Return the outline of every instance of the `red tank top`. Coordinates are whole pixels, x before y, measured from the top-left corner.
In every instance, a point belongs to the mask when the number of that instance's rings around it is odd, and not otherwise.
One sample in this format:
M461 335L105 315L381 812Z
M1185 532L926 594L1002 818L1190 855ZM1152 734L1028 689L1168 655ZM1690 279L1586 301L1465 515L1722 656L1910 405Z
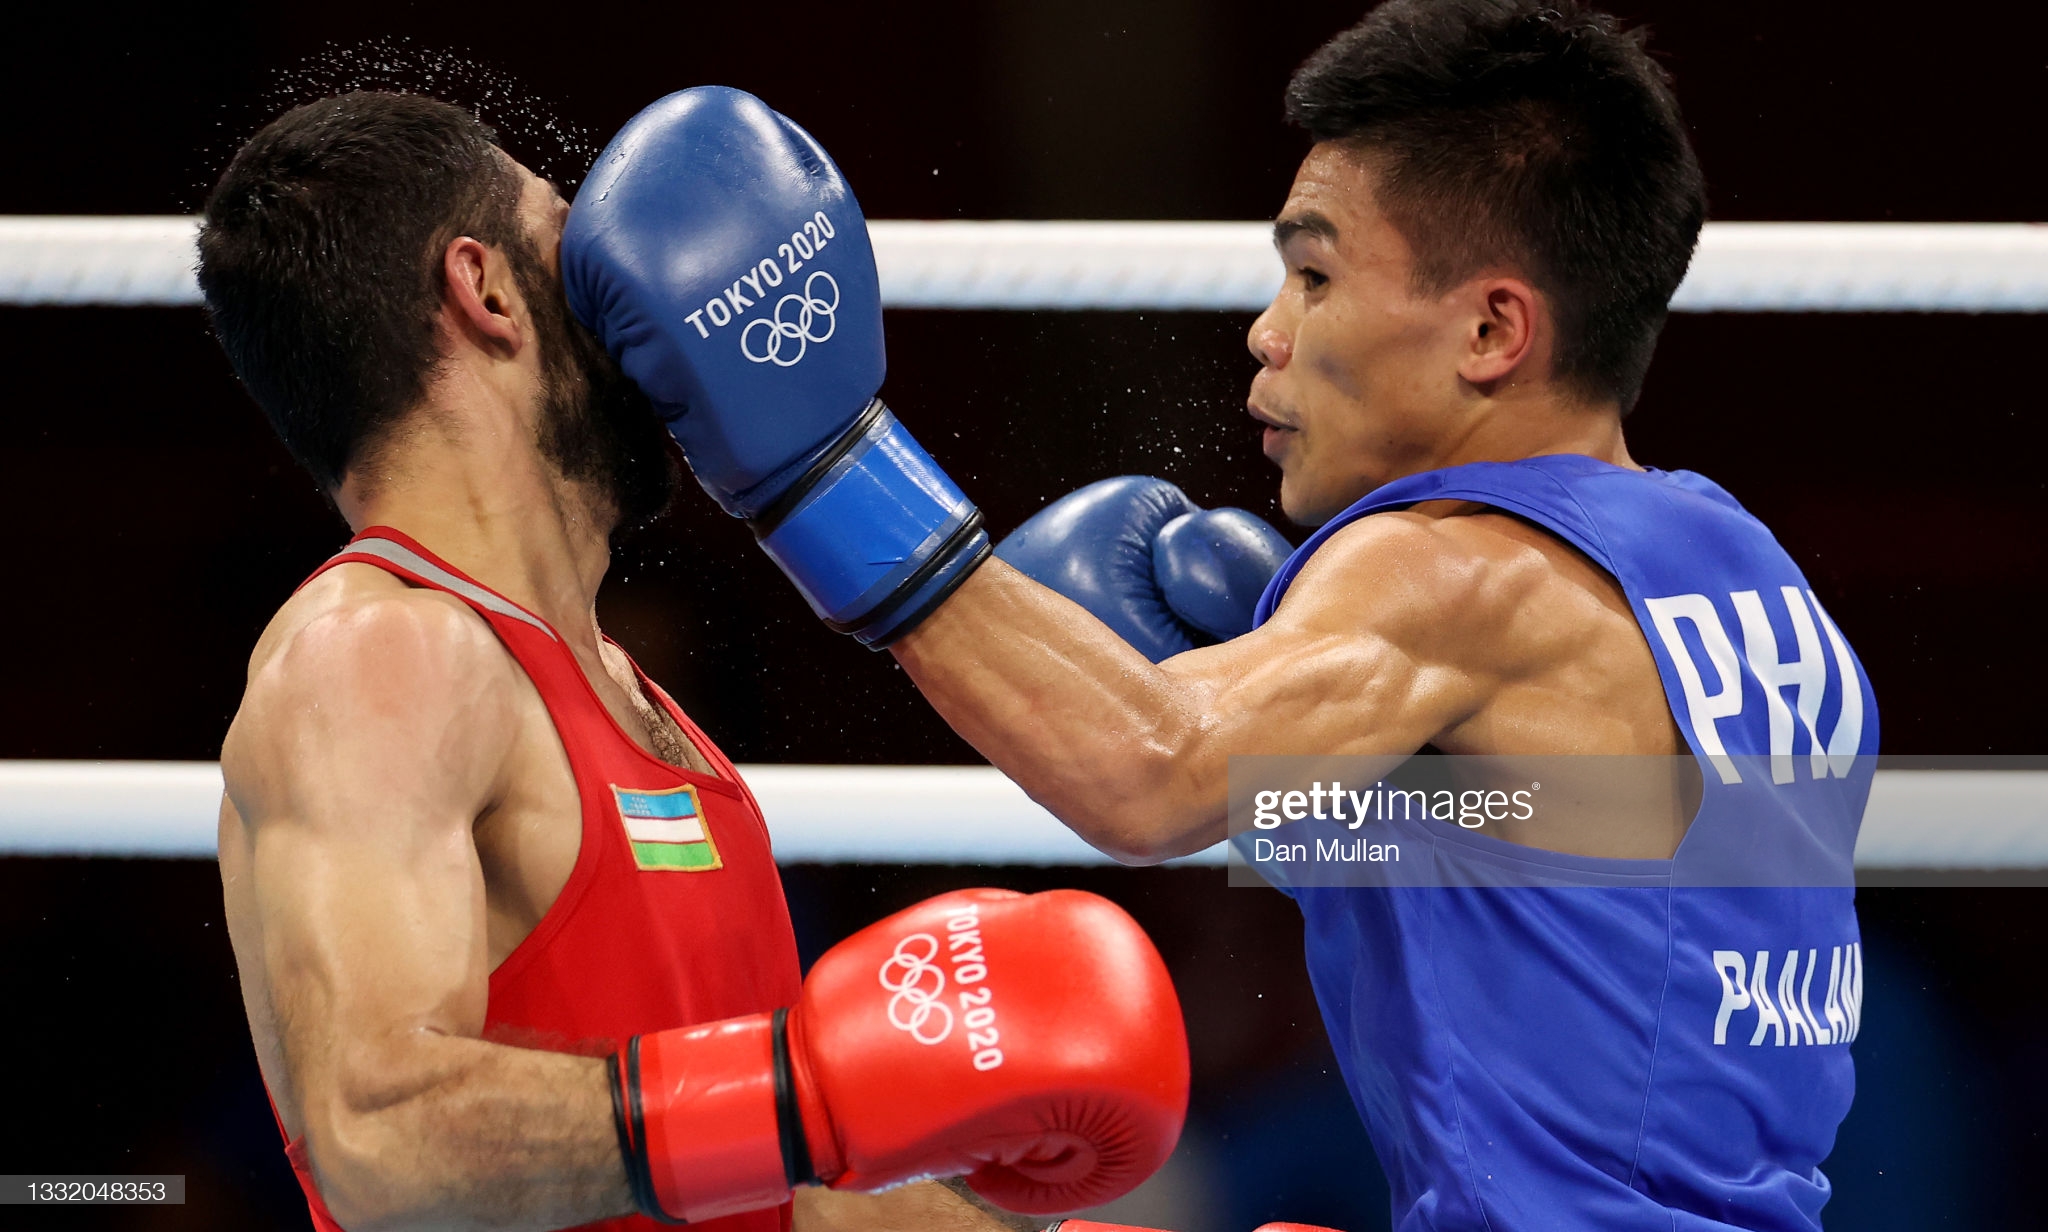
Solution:
M581 802L581 843L572 873L542 920L490 976L484 1038L516 1046L599 1056L615 1051L631 1035L793 1006L802 985L792 928L762 814L732 764L666 694L642 675L641 683L718 771L710 776L670 765L648 754L620 728L590 685L568 646L545 621L465 576L398 531L372 526L311 576L343 563L373 564L411 583L453 594L482 615L534 684L566 750ZM320 1232L341 1232L317 1191L302 1140L290 1140L285 1148ZM703 1222L713 1232L788 1232L790 1206ZM638 1215L585 1225L606 1232L648 1232L662 1225Z

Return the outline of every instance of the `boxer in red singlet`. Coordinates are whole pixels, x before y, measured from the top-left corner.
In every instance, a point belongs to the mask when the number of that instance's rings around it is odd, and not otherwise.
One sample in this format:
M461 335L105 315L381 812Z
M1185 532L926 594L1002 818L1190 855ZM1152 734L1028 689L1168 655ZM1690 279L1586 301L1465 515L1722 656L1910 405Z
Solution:
M654 417L567 315L553 261L566 206L552 188L502 154L468 113L427 100L358 94L292 111L243 147L208 204L199 271L216 331L251 393L357 534L282 607L259 641L221 759L228 789L218 827L226 912L258 1060L318 1227L650 1227L624 1169L606 1056L636 1034L787 1007L799 996L799 960L762 816L731 763L598 627L593 606L615 529L664 507L676 475ZM796 1229L997 1227L998 1216L952 1187L924 1182L875 1196L800 1188L793 1207ZM710 1221L729 1232L783 1232L793 1220L789 1204Z

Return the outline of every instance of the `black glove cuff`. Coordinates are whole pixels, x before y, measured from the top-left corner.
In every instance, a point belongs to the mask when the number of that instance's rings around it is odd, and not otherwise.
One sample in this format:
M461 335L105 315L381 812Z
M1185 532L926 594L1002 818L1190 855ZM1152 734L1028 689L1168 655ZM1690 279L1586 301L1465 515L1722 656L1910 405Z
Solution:
M669 1225L685 1224L687 1220L671 1217L659 1207L652 1182L642 1106L639 1057L640 1036L633 1036L623 1050L607 1057L607 1077L610 1086L615 1125L630 1192L638 1212L659 1223Z
M772 1015L772 1041L773 1075L779 1137L786 1181L791 1189L818 1182L804 1132L787 1041L786 1021L789 1010L779 1007Z

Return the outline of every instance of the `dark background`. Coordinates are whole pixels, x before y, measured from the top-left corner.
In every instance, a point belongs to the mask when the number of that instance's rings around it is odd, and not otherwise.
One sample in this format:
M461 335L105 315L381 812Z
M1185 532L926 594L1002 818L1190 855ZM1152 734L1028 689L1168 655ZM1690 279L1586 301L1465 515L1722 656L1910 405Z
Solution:
M238 140L288 102L346 85L414 85L478 107L536 169L572 182L604 136L659 93L709 81L750 88L809 128L839 158L873 217L1261 218L1277 208L1304 145L1278 119L1286 74L1361 4L1075 3L832 5L774 5L64 5L10 12L0 64L0 213L190 213ZM1711 474L1777 531L1858 650L1880 695L1887 753L2048 753L2040 613L2048 593L2042 316L1719 315L1674 317L1629 434L1639 461ZM0 758L213 758L235 704L247 651L275 606L347 533L235 385L197 310L0 309L0 371L7 373L0 517L11 531ZM192 1196L182 1210L48 1214L0 1207L2 1226L261 1228L303 1224L255 1079L210 864L195 862L0 859L1 1171L184 1171ZM1693 128L1720 220L2012 221L2048 214L2039 130L2048 8L2028 1L1965 7L1700 2L1614 5L1651 26ZM1330 1066L1299 960L1299 922L1278 895L1224 888L1220 871L799 867L787 879L807 955L891 909L955 884L1085 885L1125 902L1161 941L1188 1007L1198 1086L1189 1134L1148 1216L1190 1232L1243 1232L1269 1216L1383 1227L1382 1184ZM1831 1164L1836 1228L2041 1227L2048 1084L2039 892L1891 889L1861 895L1870 971L1858 1099ZM1243 403L1247 314L896 313L887 399L1004 531L1073 486L1132 470L1171 477L1198 500L1279 516ZM600 604L605 623L740 761L908 763L973 761L891 665L823 631L738 528L692 488L669 520L624 545Z

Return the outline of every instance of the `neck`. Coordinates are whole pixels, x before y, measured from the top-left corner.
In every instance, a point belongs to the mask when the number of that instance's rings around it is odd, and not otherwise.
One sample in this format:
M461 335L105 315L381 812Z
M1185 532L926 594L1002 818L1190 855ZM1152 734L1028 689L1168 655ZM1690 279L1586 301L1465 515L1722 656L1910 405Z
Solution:
M1467 418L1465 431L1445 443L1438 460L1421 469L1434 469L1484 461L1506 461L1551 454L1581 454L1630 469L1642 469L1628 453L1618 407L1611 403L1593 403L1566 396L1548 386L1540 391L1510 388L1489 393L1480 413Z
M453 418L436 416L430 407L412 420L418 427L401 435L362 474L351 470L335 500L354 532L378 524L402 531L480 583L544 618L580 651L596 655L598 639L594 601L609 562L609 537L615 518L607 500L584 484L565 479L544 459L528 433L447 430Z

